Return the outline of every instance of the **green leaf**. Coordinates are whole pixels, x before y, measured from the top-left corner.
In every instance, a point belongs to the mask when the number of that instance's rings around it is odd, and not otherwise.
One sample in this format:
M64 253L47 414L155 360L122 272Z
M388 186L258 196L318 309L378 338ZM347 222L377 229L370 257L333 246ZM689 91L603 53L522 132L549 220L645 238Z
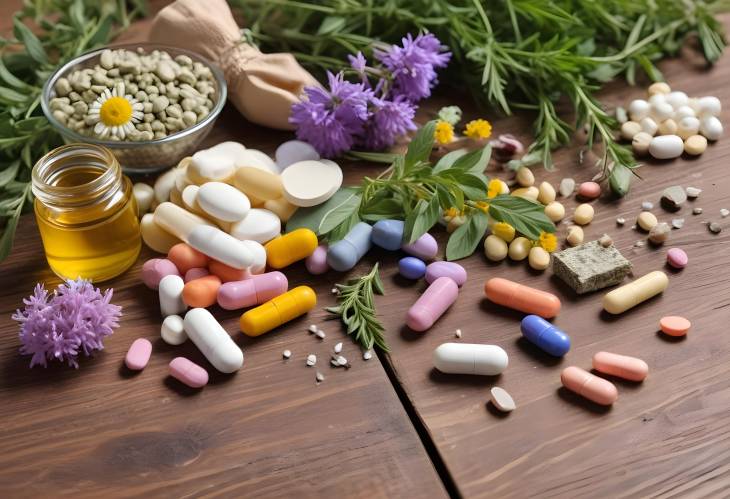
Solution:
M405 169L408 170L420 162L428 160L432 151L434 142L434 134L436 122L432 120L427 123L418 131L409 144L407 152L405 156Z
M0 188L4 187L11 181L15 179L20 166L20 160L15 160L7 166L2 170L0 170Z
M403 218L403 208L402 203L392 198L381 199L377 199L374 197L368 204L361 209L361 217L365 220L374 222L383 219Z
M491 146L487 144L487 145L480 149L475 150L460 157L455 161L451 168L473 173L483 173L489 162L491 155Z
M111 16L105 15L97 25L89 39L88 44L89 47L97 47L105 44L111 39L113 20Z
M463 192L465 198L472 200L479 201L485 200L487 197L487 183L485 178L482 174L478 175L456 171L452 177L459 185L460 190Z
M9 85L16 88L20 90L24 90L30 88L30 86L18 78L9 71L4 62L2 57L0 57L0 79Z
M346 18L339 16L328 16L323 19L316 34L321 35L326 35L340 31L344 27L346 23Z
M467 150L463 148L452 151L441 157L432 169L433 173L438 173L444 170L451 168L456 161L461 157L467 154Z
M326 235L349 217L350 217L354 214L356 215L360 207L361 197L359 193L352 193L349 197L345 198L341 203L330 210L323 216L316 232L320 236Z
M488 225L488 217L483 211L474 211L468 218L468 220L454 231L449 238L446 249L446 257L448 261L456 260L470 256L475 250L485 233Z
M26 102L28 98L28 96L20 93L10 88L4 87L0 87L0 100L13 104L18 104Z
M346 155L346 157L350 157L356 159L379 163L390 164L398 158L402 160L403 156L399 154L393 153L376 152L356 151L349 151Z
M529 239L535 240L539 238L541 232L555 232L555 227L552 221L548 219L544 212L544 207L540 204L520 197L507 195L500 195L490 200L489 215L497 221L508 223L514 227L516 231L522 234Z
M361 221L357 212L353 212L352 214L329 232L326 237L329 244L336 242L344 238L355 225Z
M629 192L632 175L631 169L619 164L615 164L609 176L609 185L612 191L616 196L621 197L625 196Z
M48 63L48 59L45 51L40 41L32 31L23 23L19 17L15 16L13 17L14 33L17 38L22 41L28 54L38 63L43 64Z
M322 204L314 207L306 208L299 208L289 220L286 225L286 232L290 232L299 228L308 228L316 232L318 229L323 218L328 212L359 191L356 187L343 187L338 190L329 200Z
M0 237L0 261L4 260L10 253L12 249L15 233L22 211L24 205L24 201L27 194L27 190L23 193L22 197L15 210L7 221L2 234Z
M68 14L72 24L75 29L80 32L83 32L85 28L86 22L84 15L84 8L82 0L74 0L68 10Z
M414 242L436 224L441 213L441 209L438 197L434 196L428 201L421 199L414 210L409 215L406 219L403 238L406 243L410 244Z

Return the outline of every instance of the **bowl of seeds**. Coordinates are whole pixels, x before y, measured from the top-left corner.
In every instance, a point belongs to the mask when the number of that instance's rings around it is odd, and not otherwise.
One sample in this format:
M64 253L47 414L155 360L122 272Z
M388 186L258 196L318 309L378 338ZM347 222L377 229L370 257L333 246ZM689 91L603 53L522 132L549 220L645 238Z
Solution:
M210 131L225 103L227 93L225 80L221 70L201 56L187 50L151 44L137 44L113 46L89 52L74 59L59 68L47 81L43 90L41 104L46 117L67 143L80 142L99 144L111 149L127 173L152 173L176 165L183 158L192 154Z

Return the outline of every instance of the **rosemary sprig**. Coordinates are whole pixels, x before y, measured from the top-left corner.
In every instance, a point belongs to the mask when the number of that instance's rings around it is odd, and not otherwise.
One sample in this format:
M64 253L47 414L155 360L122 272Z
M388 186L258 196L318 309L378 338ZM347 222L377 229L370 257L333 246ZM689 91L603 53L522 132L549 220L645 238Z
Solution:
M347 284L336 284L339 305L324 309L329 313L339 316L346 328L349 335L354 335L355 339L364 349L369 350L375 345L387 353L388 347L384 335L384 327L377 317L374 300L374 293L384 295L383 285L378 273L378 262L368 274L348 280Z

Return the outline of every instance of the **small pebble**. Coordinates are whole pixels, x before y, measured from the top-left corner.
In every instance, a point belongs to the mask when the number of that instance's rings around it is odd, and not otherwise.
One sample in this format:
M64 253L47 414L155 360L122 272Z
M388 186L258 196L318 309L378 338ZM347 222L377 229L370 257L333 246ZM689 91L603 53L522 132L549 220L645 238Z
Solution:
M721 232L722 228L719 223L715 222L711 222L708 226L708 227L711 232L716 234Z
M347 359L343 356L339 355L335 359L340 366L344 366L348 364L348 363Z
M685 191L681 186L676 185L667 188L662 192L661 203L664 208L670 211L676 211L680 209L682 205L687 199L687 195Z
M637 155L646 155L649 151L649 149L653 136L648 133L642 131L636 134L632 139L632 147L634 151Z
M648 201L644 201L643 203L642 201L641 207L642 211L650 211L652 208L653 210L653 203L652 203Z
M569 197L573 192L575 188L575 180L571 178L563 178L559 185L559 192L562 197Z
M462 333L461 329L457 329L455 332L455 336L458 338L460 338L462 337Z
M577 226L572 226L568 228L566 240L570 246L577 246L583 243L584 237L584 232L581 227Z
M584 182L579 185L578 191L578 195L581 199L589 200L595 199L600 196L601 192L601 188L599 184L595 182Z
M326 335L325 332L320 329L316 329L318 330L314 333L319 339L325 339Z
M339 367L339 365L337 361L333 357L330 362L333 367Z
M574 211L573 220L576 224L581 225L585 225L589 224L592 220L594 216L594 210L592 206L584 203L577 206Z
M515 178L518 184L523 187L529 187L533 185L535 181L534 175L532 171L528 168L523 166L518 169L516 173L516 177Z
M603 234L599 240L599 243L605 248L607 248L613 245L613 241L611 237L607 234Z
M292 354L290 350L284 350L282 354L283 358L288 359L290 358Z
M660 328L665 334L677 337L686 335L691 326L691 322L686 318L679 316L666 316L661 318L660 323Z
M617 226L618 225L623 226L625 223L625 218L621 217L620 217L616 219Z
M372 357L372 351L370 350L366 350L368 351L363 352L363 360L365 360L366 361L371 359Z
M645 241L641 240L639 240L634 243L635 248L636 247L642 247L646 245Z
M332 288L331 291L332 294L334 295L338 294L338 289L336 288Z
M646 231L650 231L653 227L657 225L658 221L655 215L648 211L644 211L637 217L637 223L639 227Z
M676 229L680 229L683 227L685 220L684 218L674 218L676 219L672 219L671 224L672 222L672 227Z
M490 391L490 400L493 405L499 410L503 412L509 412L513 411L517 407L513 399L507 391L499 387L493 387Z
M693 212L694 215L698 215L703 213L703 209L700 207L695 207L692 212Z
M317 383L323 382L325 378L323 374L319 372L317 372L316 375L316 379Z
M311 367L315 365L317 361L317 359L316 355L312 354L309 354L307 357L306 361L306 365Z
M340 342L335 345L333 350L334 350L335 353L340 353L342 350L343 345L342 342Z
M730 211L727 209L724 208L720 210L720 214L723 219L729 215L730 215Z
M685 190L686 194L688 198L694 199L698 198L702 191L703 190L695 187L687 187Z
M315 324L311 324L308 328L308 331L311 333L317 334L316 333L318 329L316 325Z
M534 246L530 251L528 255L528 263L530 267L536 270L544 270L548 268L550 264L551 260L550 254L546 250L538 246Z
M668 224L662 222L654 226L649 232L649 241L656 245L660 245L667 241L671 230Z
M687 265L688 261L688 257L685 251L679 248L670 248L667 253L667 261L670 266L678 269L682 269Z

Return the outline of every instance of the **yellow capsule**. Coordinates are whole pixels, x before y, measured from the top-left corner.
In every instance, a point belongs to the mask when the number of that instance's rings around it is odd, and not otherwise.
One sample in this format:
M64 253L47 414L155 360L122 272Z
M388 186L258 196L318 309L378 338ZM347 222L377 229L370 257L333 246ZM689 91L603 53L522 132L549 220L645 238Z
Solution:
M240 319L240 328L243 333L253 337L261 335L307 312L316 306L316 295L313 289L307 286L299 286L263 304L244 313Z
M268 242L265 246L267 257L267 264L274 269L280 269L288 266L295 262L305 258L312 254L318 245L317 235L309 229L304 228L300 228Z

